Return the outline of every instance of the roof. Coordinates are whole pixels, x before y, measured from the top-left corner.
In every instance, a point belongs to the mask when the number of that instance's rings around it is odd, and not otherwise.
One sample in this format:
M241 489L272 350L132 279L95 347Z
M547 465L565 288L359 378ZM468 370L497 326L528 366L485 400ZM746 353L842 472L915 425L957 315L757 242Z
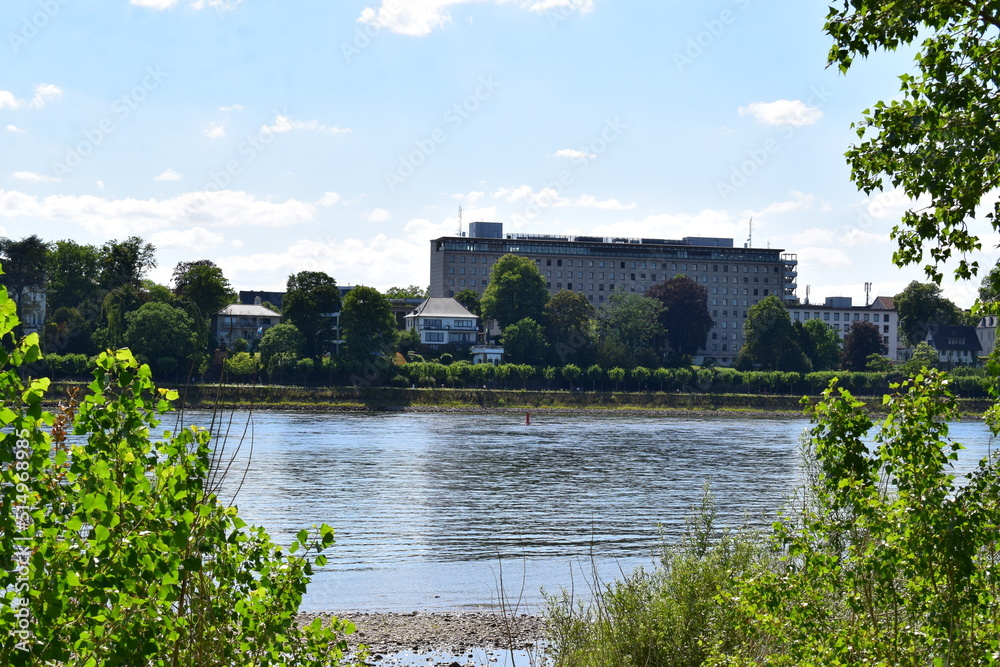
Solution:
M479 319L470 312L454 299L447 297L432 297L425 300L410 313L406 317L427 317Z
M256 305L232 304L218 311L217 315L248 317L281 317L281 315L263 306Z
M978 352L983 350L978 338L975 327L967 326L937 325L929 325L928 330L928 336L937 350L944 351L965 351Z
M889 310L894 310L894 297L882 296L877 296L871 305L871 308Z

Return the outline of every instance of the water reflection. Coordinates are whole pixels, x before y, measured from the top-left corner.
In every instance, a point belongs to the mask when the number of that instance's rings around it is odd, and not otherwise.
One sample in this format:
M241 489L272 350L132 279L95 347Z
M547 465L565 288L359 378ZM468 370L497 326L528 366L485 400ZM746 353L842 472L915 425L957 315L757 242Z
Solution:
M261 413L253 414L253 451L245 443L222 489L233 494L245 468L246 479L236 501L245 520L266 526L278 543L287 542L298 529L323 521L337 528L337 541L326 569L316 577L307 606L314 608L390 609L484 604L495 591L498 559L507 559L526 583L526 590L565 585L571 565L613 571L649 562L659 542L658 524L669 538L678 536L706 481L712 486L722 524L767 523L797 483L799 471L798 442L807 420L536 416L529 427L516 415L412 414L371 415ZM954 436L973 447L962 460L974 464L988 444L982 424L956 424ZM195 424L203 415L187 415Z

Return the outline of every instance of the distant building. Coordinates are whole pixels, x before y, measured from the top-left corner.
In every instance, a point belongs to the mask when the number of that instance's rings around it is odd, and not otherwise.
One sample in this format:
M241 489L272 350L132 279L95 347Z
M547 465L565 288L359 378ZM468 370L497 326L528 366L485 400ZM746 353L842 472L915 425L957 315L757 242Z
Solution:
M280 323L281 315L261 305L254 305L232 304L222 309L211 318L211 330L214 337L222 344L229 346L239 337L250 343L260 340L268 329Z
M503 359L504 349L503 345L487 344L480 344L471 346L472 364L481 364L486 363L496 365L502 363Z
M977 335L976 327L966 326L929 325L925 340L937 351L940 362L951 367L971 365L975 365L982 350L982 346Z
M886 355L889 359L898 361L903 360L901 353L903 349L898 328L898 313L894 307L893 298L879 296L869 306L854 306L852 297L827 297L823 305L815 304L799 304L787 306L793 323L817 319L832 327L842 341L853 322L869 322L877 327L888 350Z
M977 335L982 349L981 356L990 356L993 352L996 346L996 336L999 317L993 315L989 315L981 318L976 328Z
M481 295L489 283L490 269L502 255L511 254L527 257L535 262L551 295L564 289L583 294L596 308L604 305L610 295L620 292L643 293L651 286L678 275L685 275L706 288L714 325L702 354L704 361L731 366L742 344L742 330L749 308L770 295L776 295L788 304L796 304L797 257L777 249L734 247L733 238L689 237L678 240L614 237L535 235L503 232L500 222L477 222L469 225L469 236L443 237L431 241L430 297L451 297L468 288Z
M46 293L44 289L33 287L25 287L17 300L17 313L22 325L24 334L41 333L43 329L46 316Z
M406 316L406 328L418 330L422 344L434 348L439 348L451 344L471 345L476 342L478 329L478 317L473 314L452 298L437 298L433 297L425 300Z
M254 290L241 290L239 293L239 302L244 305L259 305L264 302L269 303L280 311L282 308L282 302L285 292L278 292Z

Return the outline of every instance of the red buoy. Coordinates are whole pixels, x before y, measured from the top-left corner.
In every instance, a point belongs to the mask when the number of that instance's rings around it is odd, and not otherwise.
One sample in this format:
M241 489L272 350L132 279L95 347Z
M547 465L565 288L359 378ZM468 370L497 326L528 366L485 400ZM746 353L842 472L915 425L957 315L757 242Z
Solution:
M530 413L529 411L526 415L525 425L530 425Z

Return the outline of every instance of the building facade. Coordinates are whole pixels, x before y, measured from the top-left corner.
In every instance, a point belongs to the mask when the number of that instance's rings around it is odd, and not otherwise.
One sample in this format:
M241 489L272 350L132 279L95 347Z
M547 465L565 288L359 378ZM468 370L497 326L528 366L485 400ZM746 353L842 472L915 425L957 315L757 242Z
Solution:
M983 349L975 327L968 326L928 325L925 341L933 347L938 354L939 361L948 368L953 368L957 366L973 366L977 364L979 356Z
M452 298L431 297L424 301L405 317L406 329L415 329L420 335L421 344L434 348L440 348L452 344L458 344L467 347L477 342L478 318Z
M260 340L268 329L280 323L281 315L259 304L255 305L231 304L212 316L211 327L213 336L221 343L229 347L238 338L244 338L249 344Z
M832 327L842 341L853 322L869 322L878 327L879 331L888 350L886 355L890 360L903 361L901 353L904 349L898 331L898 314L895 309L892 297L878 297L868 306L854 306L851 297L827 297L824 304L799 304L787 306L793 323L817 319Z
M430 297L451 297L464 290L472 290L481 295L487 286L492 267L502 255L511 254L527 257L535 262L551 295L565 289L582 294L596 307L603 306L611 295L620 292L642 293L654 285L679 275L691 278L708 291L708 304L714 323L702 355L705 361L721 365L732 365L742 344L742 330L749 308L770 295L776 295L788 304L796 303L797 257L777 249L734 247L732 238L688 237L680 240L615 238L516 234L503 234L502 223L470 223L468 236L443 237L431 241Z

